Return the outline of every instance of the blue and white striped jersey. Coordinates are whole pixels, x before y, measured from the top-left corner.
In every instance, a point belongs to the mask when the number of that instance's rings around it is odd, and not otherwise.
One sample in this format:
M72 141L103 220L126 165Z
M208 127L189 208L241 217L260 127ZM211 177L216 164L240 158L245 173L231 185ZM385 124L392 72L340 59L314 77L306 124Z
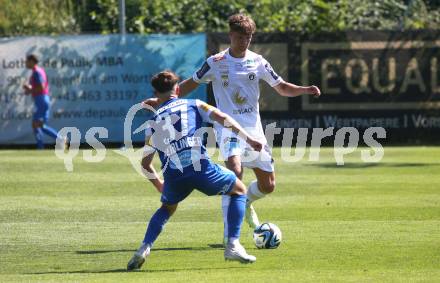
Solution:
M167 101L161 105L149 123L149 128L146 129L146 146L158 151L162 166L164 176L187 175L197 170L200 171L199 166L194 166L195 162L203 163L209 161L206 155L206 148L204 143L203 134L207 131L204 127L206 122L213 123L209 116L213 109L215 108L200 100L174 98Z

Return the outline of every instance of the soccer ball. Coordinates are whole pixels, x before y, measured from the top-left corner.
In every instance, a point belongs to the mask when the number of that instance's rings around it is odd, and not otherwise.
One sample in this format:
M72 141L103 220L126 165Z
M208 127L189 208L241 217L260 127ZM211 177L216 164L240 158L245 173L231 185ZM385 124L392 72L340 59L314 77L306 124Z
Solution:
M275 224L271 223L264 223L256 227L253 234L254 242L257 248L262 249L273 249L277 248L280 244L282 239L282 235L281 231Z

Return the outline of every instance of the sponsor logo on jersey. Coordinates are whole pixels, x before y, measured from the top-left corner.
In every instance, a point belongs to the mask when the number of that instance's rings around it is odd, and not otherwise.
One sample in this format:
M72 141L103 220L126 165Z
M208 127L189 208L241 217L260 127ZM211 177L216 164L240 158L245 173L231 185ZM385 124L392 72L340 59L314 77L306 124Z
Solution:
M221 78L223 87L228 87L229 83L229 78L228 73L221 73Z
M202 79L202 78L210 69L210 67L206 61L205 61L201 68L196 72L197 77L198 79Z
M255 62L255 60L251 59L247 59L245 63L246 67L250 68L251 66L252 68Z
M233 110L233 114L237 115L238 114L243 114L250 113L254 111L253 107L251 107L247 108L237 109Z
M235 63L234 67L235 65L235 70L238 71L243 71L245 69L243 64L241 63Z
M275 72L269 63L267 63L266 65L265 63L265 68L270 74L274 80L277 80L279 77Z
M237 143L240 141L235 137L225 137L223 141L223 143L227 143L228 142L233 143Z
M217 55L213 58L213 62L217 62L222 60L226 58L227 57L223 54L219 55Z
M251 81L255 79L256 75L256 74L252 72L253 73L249 73L248 76L249 80L251 80Z
M239 141L236 137L225 137L223 141L223 147L226 152L230 152L229 153L238 148L240 148Z
M175 107L179 105L186 104L188 103L187 100L181 99L179 99L166 105L162 107L157 110L157 114L161 114L165 111L171 108Z

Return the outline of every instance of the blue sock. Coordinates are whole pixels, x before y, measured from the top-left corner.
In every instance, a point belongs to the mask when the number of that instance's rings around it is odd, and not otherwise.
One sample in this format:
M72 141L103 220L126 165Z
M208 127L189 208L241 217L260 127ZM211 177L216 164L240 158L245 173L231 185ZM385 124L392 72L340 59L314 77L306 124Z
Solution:
M43 136L43 132L41 128L34 128L33 130L35 138L37 142L37 149L44 149Z
M164 226L170 217L169 213L167 209L163 207L160 207L155 213L150 220L145 236L143 242L145 244L152 246L154 242L157 238L161 232Z
M240 238L240 232L245 212L246 206L246 199L247 201L246 195L231 195L227 218L228 220L228 238Z
M45 124L44 124L42 128L42 130L45 134L50 136L51 137L55 139L60 138L60 136L59 136L57 131L54 129Z

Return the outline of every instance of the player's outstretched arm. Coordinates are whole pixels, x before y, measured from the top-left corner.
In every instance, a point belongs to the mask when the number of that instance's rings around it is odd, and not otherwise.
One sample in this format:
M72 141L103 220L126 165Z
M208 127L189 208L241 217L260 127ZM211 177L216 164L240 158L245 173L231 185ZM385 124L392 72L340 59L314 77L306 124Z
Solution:
M142 166L145 171L144 172L144 173L149 180L155 187L159 192L162 192L163 186L163 182L152 164L154 155L154 152L151 153L143 157L142 162Z
M249 135L233 118L226 114L215 108L210 114L210 118L220 124L229 129L235 133L243 137L245 137L246 141L253 149L257 151L261 151L263 145L259 142L251 137Z
M185 96L189 93L196 89L199 85L200 84L196 82L192 79L194 78L188 78L180 83L179 86L179 94L178 94L180 98Z
M179 90L178 94L180 98L187 95L187 94L196 89L196 88L200 85L196 82L191 78L190 78L183 81L179 84ZM154 108L155 108L159 105L158 98L154 97L155 98L150 98L143 101L142 104L144 105L148 105Z
M319 97L321 94L320 90L317 86L311 85L313 86L299 86L288 82L282 81L282 82L275 86L274 85L274 89L282 96L289 97L294 97L306 94L311 95L315 97Z

